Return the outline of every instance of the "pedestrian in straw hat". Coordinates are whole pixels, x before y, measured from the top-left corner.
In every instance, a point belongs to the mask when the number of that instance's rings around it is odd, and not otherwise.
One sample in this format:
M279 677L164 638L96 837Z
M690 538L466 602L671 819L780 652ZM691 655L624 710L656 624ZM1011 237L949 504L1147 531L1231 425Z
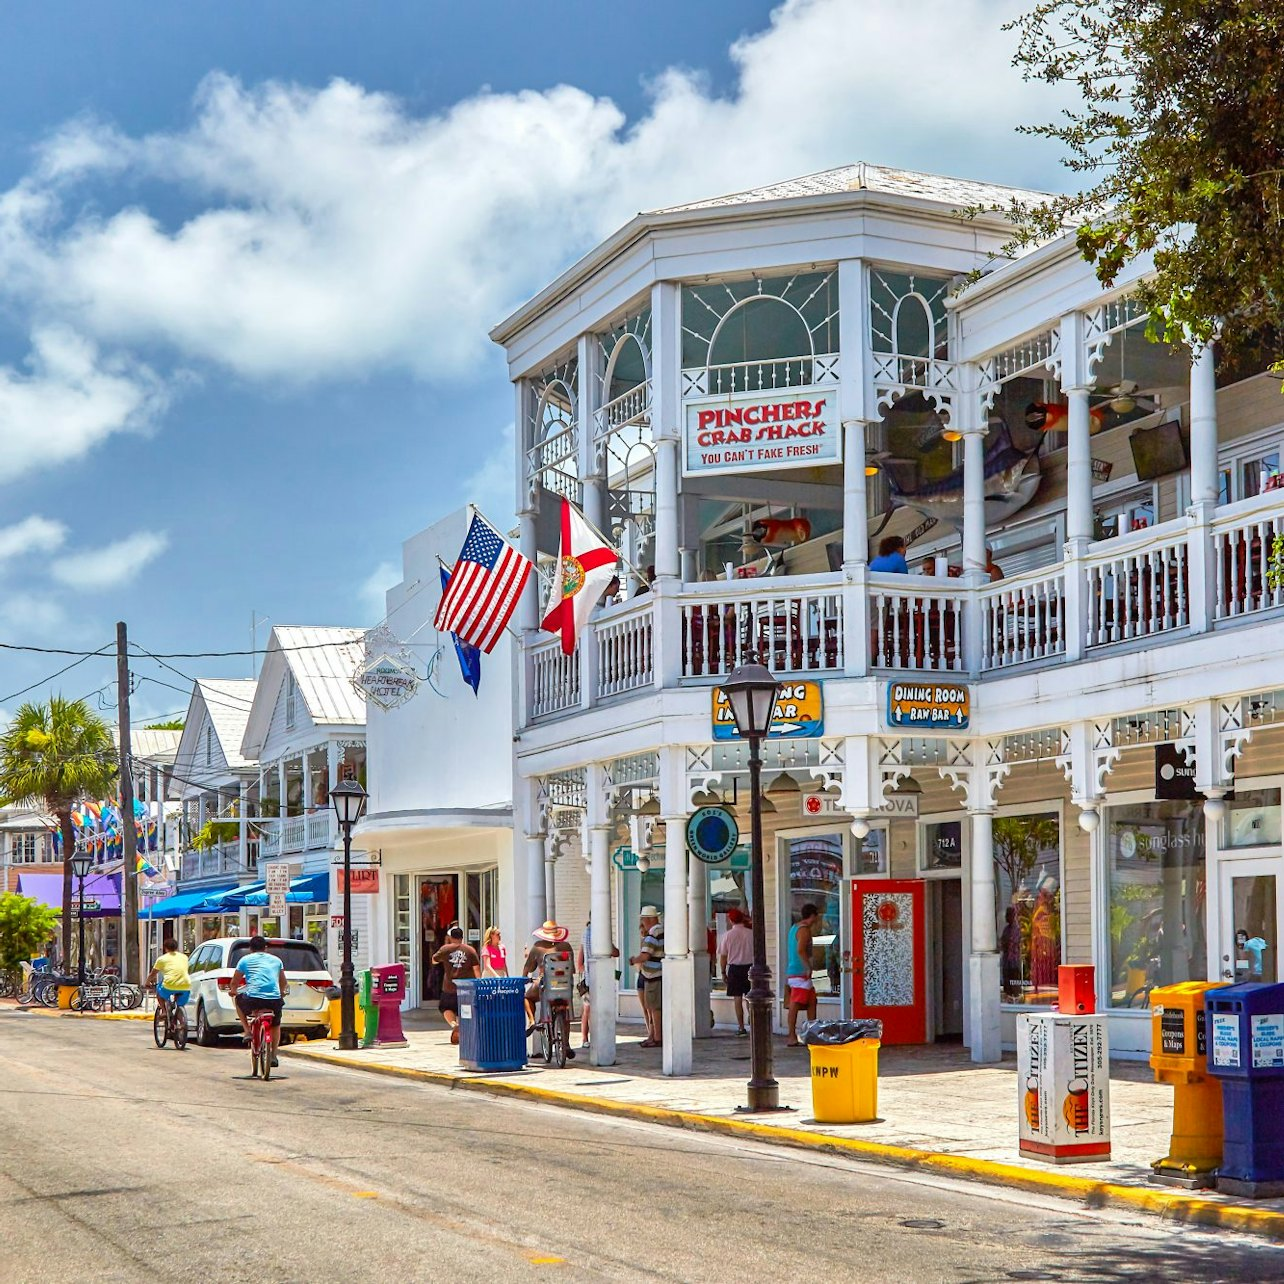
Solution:
M550 952L564 953L573 968L573 957L568 942L570 933L568 929L549 919L533 932L534 939L523 966L523 976L529 980L525 995L528 1027L532 1027L535 1019L534 1006L539 1000L541 991L540 980L542 976L543 958ZM573 1058L575 1054L568 1047L567 1058ZM528 1028L528 1034L533 1031Z

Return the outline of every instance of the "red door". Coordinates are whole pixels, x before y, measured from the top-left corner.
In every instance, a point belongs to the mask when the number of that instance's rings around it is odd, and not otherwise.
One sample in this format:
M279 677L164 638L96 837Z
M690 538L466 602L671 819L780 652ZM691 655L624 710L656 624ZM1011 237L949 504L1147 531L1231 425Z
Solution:
M853 1017L878 1019L883 1022L883 1042L889 1044L926 1043L925 925L924 880L859 880L853 883L852 941L853 945Z

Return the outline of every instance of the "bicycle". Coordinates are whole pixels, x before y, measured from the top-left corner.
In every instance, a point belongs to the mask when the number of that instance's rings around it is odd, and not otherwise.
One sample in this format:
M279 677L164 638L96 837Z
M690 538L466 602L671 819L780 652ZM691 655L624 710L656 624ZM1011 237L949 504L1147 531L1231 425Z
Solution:
M560 1069L565 1067L568 1058L574 1055L570 1050L570 1031L572 1012L573 964L568 954L548 952L541 961L541 979L539 1005L534 1026L540 1037L540 1044L544 1062Z
M247 1018L250 1032L250 1048L253 1078L261 1078L265 1081L270 1080L273 1056L272 1045L272 1030L273 1012L261 1009L250 1013Z
M153 1021L153 1029L154 1039L158 1048L163 1049L167 1041L172 1041L177 1050L186 1050L188 1035L188 1026L184 1008L174 999L167 1000L158 996Z

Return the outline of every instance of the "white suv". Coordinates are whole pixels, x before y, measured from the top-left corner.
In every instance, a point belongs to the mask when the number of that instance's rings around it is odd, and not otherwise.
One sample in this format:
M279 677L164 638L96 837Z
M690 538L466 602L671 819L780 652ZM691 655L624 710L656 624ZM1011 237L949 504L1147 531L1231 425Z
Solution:
M189 973L193 985L188 1009L195 1012L196 1040L205 1047L216 1045L220 1037L241 1031L230 986L235 966L250 950L250 938L242 937L204 941L189 956ZM282 1031L318 1037L329 1033L329 991L334 984L315 945L293 939L269 938L266 951L283 960L288 987L282 1018Z

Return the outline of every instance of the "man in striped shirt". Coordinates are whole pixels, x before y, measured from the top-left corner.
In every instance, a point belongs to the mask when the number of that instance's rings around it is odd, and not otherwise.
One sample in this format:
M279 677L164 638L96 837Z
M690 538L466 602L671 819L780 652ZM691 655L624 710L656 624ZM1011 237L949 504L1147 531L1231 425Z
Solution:
M664 955L664 934L660 913L655 906L644 906L640 913L640 928L643 938L639 953L629 961L639 968L639 994L642 1001L648 1037L639 1045L644 1048L659 1047L662 1043L662 1015L663 993L662 970Z

